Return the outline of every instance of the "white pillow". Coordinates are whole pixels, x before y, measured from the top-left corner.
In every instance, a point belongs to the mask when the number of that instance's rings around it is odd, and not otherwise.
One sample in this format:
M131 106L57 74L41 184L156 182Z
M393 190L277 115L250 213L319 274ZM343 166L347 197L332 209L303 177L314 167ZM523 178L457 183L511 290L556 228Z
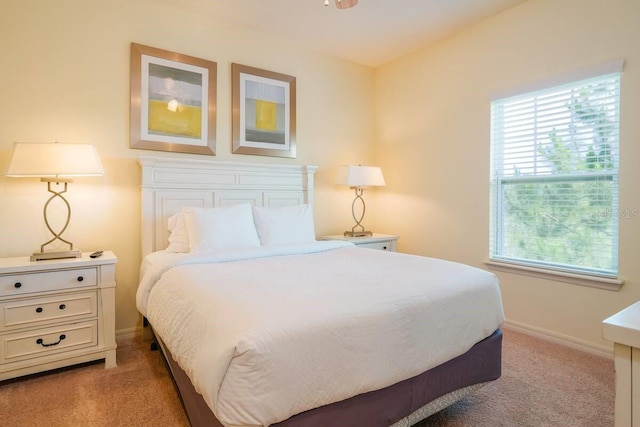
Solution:
M315 241L315 234L312 209L309 205L305 204L300 205L279 207L253 207L253 215L255 224L260 241L262 245L272 245L302 243Z
M167 252L182 253L188 253L190 250L189 242L185 224L183 212L182 211L168 218L168 230L170 233L168 240L169 244L166 249Z
M185 225L188 237L191 252L204 252L219 249L233 249L260 246L260 241L257 234L253 218L251 205L246 203L227 207L209 208L196 208L188 207L183 209Z

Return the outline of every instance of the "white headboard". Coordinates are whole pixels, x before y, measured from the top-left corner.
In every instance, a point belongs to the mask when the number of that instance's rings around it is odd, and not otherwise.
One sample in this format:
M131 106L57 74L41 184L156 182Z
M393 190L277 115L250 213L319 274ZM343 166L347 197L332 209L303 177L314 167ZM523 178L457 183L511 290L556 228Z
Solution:
M139 156L138 161L142 169L141 199L142 227L142 256L166 248L168 241L167 219L185 206L202 207L226 206L239 203L250 203L256 206L279 206L313 203L314 177L317 166L286 165L234 162L185 158Z

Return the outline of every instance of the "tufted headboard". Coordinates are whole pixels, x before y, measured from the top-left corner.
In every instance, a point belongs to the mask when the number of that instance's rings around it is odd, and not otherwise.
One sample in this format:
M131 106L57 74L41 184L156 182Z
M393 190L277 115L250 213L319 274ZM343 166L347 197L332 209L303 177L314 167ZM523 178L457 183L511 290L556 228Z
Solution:
M248 163L174 157L139 156L138 161L142 169L141 202L142 228L141 232L143 257L151 252L164 249L168 243L167 219L185 206L202 207L226 206L239 203L250 203L256 206L279 206L313 203L314 177L317 166Z

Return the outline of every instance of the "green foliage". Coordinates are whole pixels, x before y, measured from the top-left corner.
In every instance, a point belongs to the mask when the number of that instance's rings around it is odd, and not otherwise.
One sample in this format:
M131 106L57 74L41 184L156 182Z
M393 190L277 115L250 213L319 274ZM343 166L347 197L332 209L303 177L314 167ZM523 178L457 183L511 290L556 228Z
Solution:
M613 187L611 180L598 181L597 180L568 182L547 182L508 184L503 187L503 199L505 203L503 253L515 258L527 259L603 269L611 269L613 260L611 251L602 251L601 242L611 240L615 218L611 210Z

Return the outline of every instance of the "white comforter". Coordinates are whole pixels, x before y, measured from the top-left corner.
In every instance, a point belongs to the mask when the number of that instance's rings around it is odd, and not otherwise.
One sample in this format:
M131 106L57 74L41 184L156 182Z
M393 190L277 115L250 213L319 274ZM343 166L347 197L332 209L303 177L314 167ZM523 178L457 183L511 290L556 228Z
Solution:
M202 255L158 256L146 264L138 293L138 305L220 421L226 426L269 425L306 410L348 398L357 394L382 388L414 376L465 352L474 344L492 334L504 320L498 281L493 274L462 264L397 253L360 248L341 242L319 242L312 244Z

